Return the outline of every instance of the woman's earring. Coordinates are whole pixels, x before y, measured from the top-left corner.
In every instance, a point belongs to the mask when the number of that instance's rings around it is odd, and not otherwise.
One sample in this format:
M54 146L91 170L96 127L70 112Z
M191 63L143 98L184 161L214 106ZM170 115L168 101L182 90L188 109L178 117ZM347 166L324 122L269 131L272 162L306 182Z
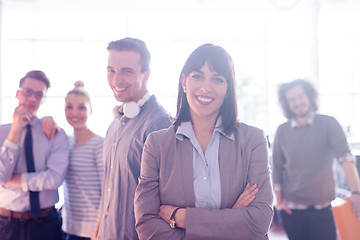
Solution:
M186 88L184 86L183 89L184 93L186 93Z

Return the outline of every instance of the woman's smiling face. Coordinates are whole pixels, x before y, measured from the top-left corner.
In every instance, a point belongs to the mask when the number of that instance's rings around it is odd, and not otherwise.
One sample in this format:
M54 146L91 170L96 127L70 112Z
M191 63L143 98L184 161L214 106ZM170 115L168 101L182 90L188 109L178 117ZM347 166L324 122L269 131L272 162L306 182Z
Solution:
M84 95L76 94L70 94L66 97L65 102L65 112L66 118L68 122L74 129L86 127L86 123L88 118L91 113L91 108L90 104L88 100Z
M214 120L217 118L227 92L228 85L225 77L216 72L212 70L207 62L200 69L192 72L187 76L188 77L183 76L182 85L185 92L188 103L189 103L190 109L191 118L198 117L202 118L205 117Z

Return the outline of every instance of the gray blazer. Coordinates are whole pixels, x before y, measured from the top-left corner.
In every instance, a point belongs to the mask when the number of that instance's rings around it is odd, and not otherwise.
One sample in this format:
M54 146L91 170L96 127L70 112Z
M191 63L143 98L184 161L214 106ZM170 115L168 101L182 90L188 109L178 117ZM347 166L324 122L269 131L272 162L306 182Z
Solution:
M211 210L203 208L195 208L195 200L193 184L193 147L189 139L185 138L181 141L176 139L174 126L150 134L146 141L143 152L139 182L135 195L135 211L136 229L140 239L264 239L268 239L267 234L273 215L273 197L267 153L267 143L262 130L238 122L234 135L235 141L220 135L219 156L221 187L221 206L219 210ZM169 224L158 216L159 208L162 204L177 206L186 208L186 230L181 228L171 229ZM248 182L252 185L256 183L259 189L255 199L246 208L238 209L231 209Z

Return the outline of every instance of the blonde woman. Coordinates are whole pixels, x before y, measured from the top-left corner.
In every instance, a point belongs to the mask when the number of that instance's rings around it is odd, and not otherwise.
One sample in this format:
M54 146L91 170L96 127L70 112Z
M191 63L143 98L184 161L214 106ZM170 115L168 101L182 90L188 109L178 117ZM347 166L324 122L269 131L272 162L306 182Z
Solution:
M74 135L70 140L70 145L69 164L68 171L63 184L64 190L64 204L62 214L63 223L62 228L66 235L66 240L85 239L90 239L94 234L99 214L99 206L104 167L102 158L103 138L90 130L87 125L87 120L92 111L89 95L84 89L84 85L82 81L77 81L73 90L69 91L65 99L65 113L68 123L73 127Z

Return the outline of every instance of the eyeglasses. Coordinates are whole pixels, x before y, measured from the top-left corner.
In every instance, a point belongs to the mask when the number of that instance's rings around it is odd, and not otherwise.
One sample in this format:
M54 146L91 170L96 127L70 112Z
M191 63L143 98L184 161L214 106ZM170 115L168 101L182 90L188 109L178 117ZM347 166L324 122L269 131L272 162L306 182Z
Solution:
M44 92L42 91L35 91L29 88L19 88L18 90L22 92L25 97L31 97L33 94L37 100L39 100L43 98L44 96Z

